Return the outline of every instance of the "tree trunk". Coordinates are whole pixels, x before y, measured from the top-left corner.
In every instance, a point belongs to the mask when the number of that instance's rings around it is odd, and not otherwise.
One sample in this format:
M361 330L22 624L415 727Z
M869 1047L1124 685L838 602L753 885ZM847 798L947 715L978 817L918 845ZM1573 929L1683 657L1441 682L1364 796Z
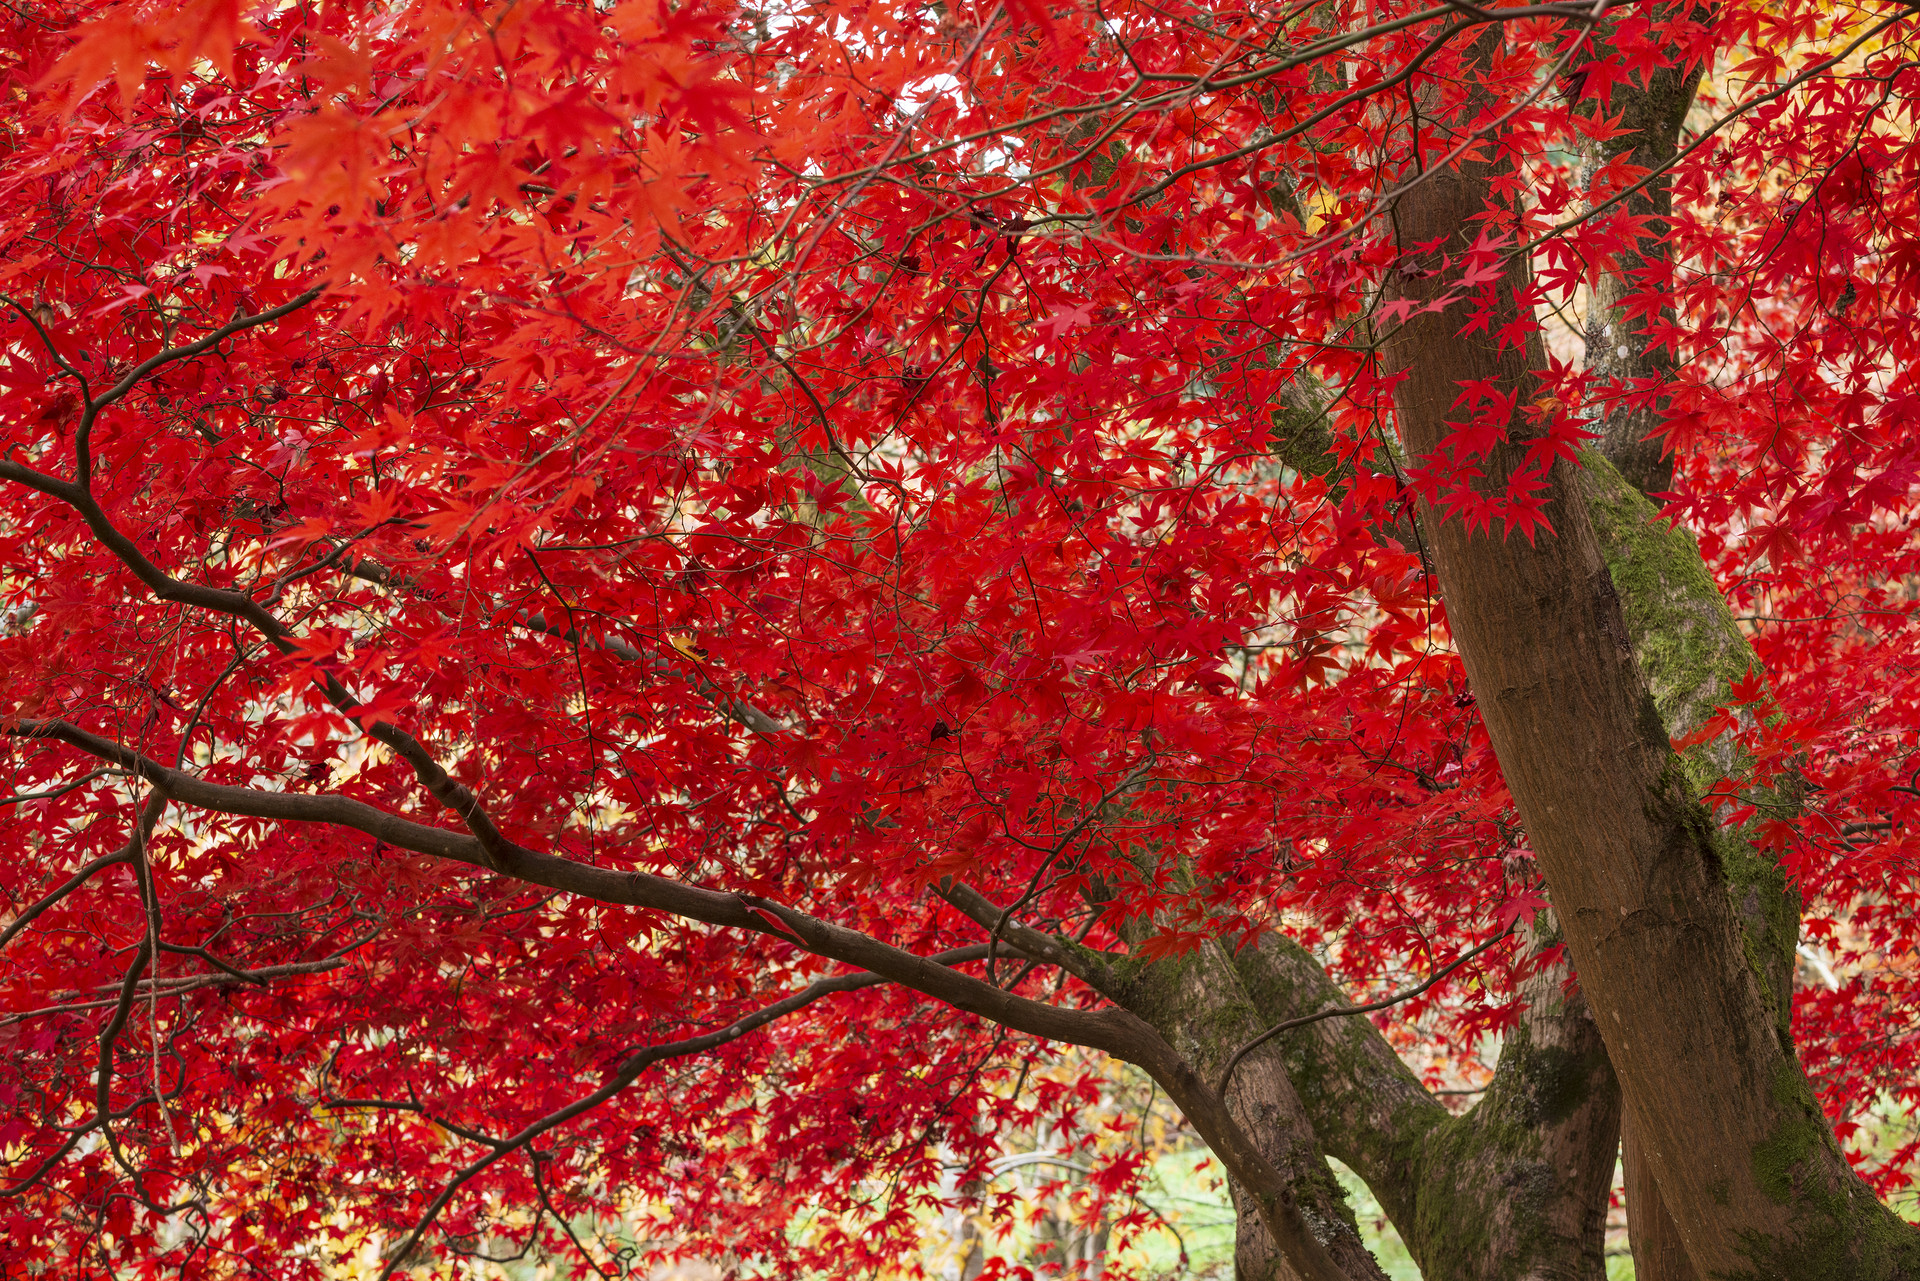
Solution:
M1322 1020L1277 1038L1304 1107L1326 1151L1353 1168L1375 1193L1428 1281L1493 1281L1515 1277L1557 1281L1596 1281L1604 1275L1603 1244L1607 1198L1614 1171L1620 1098L1597 1030L1579 998L1563 995L1564 968L1549 968L1526 983L1522 1021L1505 1042L1489 1092L1467 1113L1455 1117L1423 1087L1369 1020L1363 1017ZM1236 958L1266 1022L1273 1022L1347 1001L1310 955L1286 937L1272 933Z
M1578 1002L1558 1010L1558 981L1532 985L1522 1028L1508 1044L1484 1102L1456 1119L1429 1095L1367 1020L1329 1020L1281 1038L1285 1066L1319 1141L1369 1182L1430 1281L1502 1276L1598 1277L1618 1096L1597 1029ZM1689 538L1650 530L1651 507L1597 459L1581 492L1624 617L1627 641L1649 684L1664 730L1677 737L1710 712L1754 660ZM1784 1037L1798 908L1776 866L1733 833L1717 833L1736 931L1761 980L1761 998ZM1633 164L1653 168L1670 157L1698 79L1697 69L1664 69L1615 90L1613 105L1632 133L1591 147L1588 173L1622 150ZM1270 1023L1345 1000L1310 955L1277 934L1233 958L1263 1022ZM1677 1225L1659 1197L1652 1160L1626 1124L1623 1151L1630 1223L1640 1281L1697 1281ZM1602 275L1588 316L1588 370L1604 378L1645 379L1667 373L1668 364L1622 307L1641 259L1625 254L1620 272ZM1598 420L1604 451L1641 495L1670 487L1672 465L1646 437L1658 420L1655 410L1613 404ZM1323 470L1327 435L1315 397L1276 410L1276 452L1299 471ZM1696 789L1738 766L1724 752L1702 747L1688 753L1681 766ZM1242 1220L1242 1275L1260 1276L1260 1232L1250 1213ZM1671 210L1664 179L1630 202L1630 213L1658 218ZM1664 254L1655 223L1642 249L1649 259Z
M1632 646L1669 736L1682 737L1727 698L1728 685L1759 666L1688 539L1675 535L1660 537L1647 527L1653 510L1634 503L1603 475L1596 472L1589 510L1615 587L1620 593ZM1618 157L1656 176L1626 202L1626 213L1647 220L1640 243L1620 254L1616 270L1601 273L1593 288L1586 324L1585 372L1622 386L1664 379L1672 372L1672 353L1648 341L1649 318L1629 315L1624 302L1640 286L1634 277L1644 266L1670 258L1663 238L1672 210L1670 177L1660 170L1673 158L1703 70L1698 65L1661 67L1646 74L1643 85L1616 85L1611 104L1625 133L1583 143L1582 183ZM1779 1024L1788 1027L1799 904L1773 861L1745 846L1737 856L1749 900L1734 903L1752 950L1760 955ZM1638 1281L1697 1281L1675 1223L1664 1206L1648 1157L1628 1124L1623 1126L1622 1161L1630 1236ZM1659 403L1634 406L1621 401L1606 405L1596 419L1601 451L1628 485L1648 496L1671 489L1674 464L1654 435L1665 407ZM1737 772L1697 748L1689 764L1697 775ZM1668 11L1692 7L1702 21L1708 13L1685 0Z
M1696 1269L1705 1276L1857 1278L1920 1275L1920 1237L1874 1199L1840 1154L1775 1014L1777 1002L1752 959L1730 896L1729 844L1697 801L1635 659L1618 593L1599 548L1574 468L1562 462L1551 472L1546 513L1554 532L1508 537L1502 530L1471 535L1459 521L1429 520L1428 533L1450 626L1620 1081L1635 1132ZM1500 351L1487 330L1461 337L1465 307L1416 316L1385 341L1384 362L1404 377L1394 390L1398 425L1409 453L1428 456L1454 431L1448 417L1463 382L1482 380L1517 392L1517 406L1531 400L1530 370L1544 364L1537 337L1525 349ZM1396 203L1395 226L1402 250L1429 242L1459 256L1490 203L1488 165L1433 172ZM1511 437L1485 460L1488 486L1502 486L1524 460L1529 421L1517 411ZM1427 302L1449 287L1454 270L1428 276L1394 273L1407 296ZM1504 304L1526 283L1526 263L1518 261L1498 291Z
M1346 1194L1327 1165L1312 1123L1301 1105L1278 1048L1269 1043L1239 1062L1227 1093L1228 1107L1244 1132L1288 1182L1294 1200L1313 1235L1352 1281L1386 1281L1377 1262L1361 1240ZM1109 994L1133 1014L1155 1027L1207 1083L1215 1083L1231 1055L1266 1026L1223 944L1210 941L1190 953L1151 964L1112 985ZM1236 1275L1246 1281L1295 1281L1259 1216L1240 1211L1237 1187Z
M1634 1137L1630 1121L1622 1126L1622 1165L1629 1234L1635 1270L1635 1281L1699 1281L1689 1261L1677 1226L1666 1210L1649 1161Z

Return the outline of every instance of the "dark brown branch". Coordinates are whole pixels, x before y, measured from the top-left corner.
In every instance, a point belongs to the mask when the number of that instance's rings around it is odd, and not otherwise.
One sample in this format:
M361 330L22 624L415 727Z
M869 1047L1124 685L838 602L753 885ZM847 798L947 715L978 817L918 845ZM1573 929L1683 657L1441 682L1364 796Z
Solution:
M708 924L766 935L881 976L1018 1032L1097 1049L1140 1066L1160 1083L1247 1192L1284 1254L1306 1281L1349 1281L1308 1227L1283 1176L1252 1142L1215 1092L1150 1025L1122 1009L1066 1009L1018 996L942 964L768 900L706 889L650 874L592 866L503 841L497 852L488 850L475 835L415 823L349 797L261 791L207 782L59 720L16 724L7 733L60 741L140 775L173 801L217 812L353 828L392 845L498 872L522 881L604 902L653 910Z
M76 779L62 785L42 791L29 793L17 793L0 799L0 807L40 800L57 798L79 788L97 778L105 776L122 776L124 772L109 768L94 769Z
M130 849L123 848L93 860L76 871L67 881L20 912L0 933L0 950L35 919L82 886L95 875L109 867L127 861L131 855Z
M93 400L92 405L95 410L107 407L127 394L147 376L164 365L202 353L237 333L275 321L310 304L321 296L322 290L315 287L283 303L258 314L241 316L190 343L163 351L144 361L129 371L112 387Z
M160 952L171 954L195 957L238 981L261 987L268 986L265 978L236 966L202 947L168 943L163 941L158 944Z
M65 501L79 513L97 539L138 577L159 599L222 614L248 623L285 655L298 652L298 638L258 601L244 593L178 580L159 568L113 524L92 494L84 487L35 470L9 458L0 458L0 479L8 479ZM359 703L331 672L320 671L315 678L329 701L370 737L384 744L406 761L423 787L440 803L460 817L480 843L488 866L496 866L505 841L473 792L453 778L414 737L389 722L368 722Z
M401 1265L460 1188L495 1163L566 1122L606 1102L633 1083L646 1068L664 1060L702 1054L721 1047L829 995L858 990L885 982L881 975L869 972L818 979L800 992L765 1007L715 1031L674 1042L644 1047L623 1060L596 1090L536 1120L505 1140L467 1131L465 1137L492 1149L459 1171L432 1202L405 1239L391 1253L379 1276L384 1281ZM987 945L976 945L926 957L930 963L956 965L985 958ZM365 1100L342 1100L335 1104L425 1112L419 1104Z
M347 964L343 954L362 946L366 940L360 940L331 957L322 960L262 966L237 976L219 973L167 977L140 980L138 994L172 998L209 987L226 986L241 981L260 987L275 978L310 975L337 970ZM99 1000L70 1002L7 1014L0 1017L0 1027L41 1017L105 1008L114 1004L115 997L106 997ZM105 989L117 993L120 985L116 983Z
M128 968L113 1006L113 1013L98 1035L98 1059L95 1082L96 1120L110 1154L125 1173L133 1177L135 1172L120 1148L110 1123L114 1050L119 1036L129 1021L140 977L153 955L150 940L143 936L135 951L135 956Z
M1099 990L1105 971L1089 953L1051 935L1007 918L1006 912L969 886L949 878L941 883L937 891L944 900L1016 951L1057 966Z
M520 880L606 902L657 910L690 919L778 938L819 954L872 970L965 1009L1035 1035L1086 1044L1120 1053L1146 1026L1118 1012L1068 1010L1020 998L864 935L766 900L705 889L649 874L597 867L508 843L505 873ZM418 823L345 796L266 791L209 782L62 721L24 722L6 731L17 736L57 740L136 774L177 803L222 813L297 822L313 822L356 829L389 845L483 868L495 866L475 835Z
M542 611L525 611L514 617L515 626L573 644L582 644L599 649L623 661L642 663L655 672L664 673L672 670L665 659L649 655L618 637L605 637L598 640L583 636L576 627L562 629L547 622ZM757 733L770 737L793 733L792 727L756 706L734 697L695 669L694 687L723 714Z
M167 364L202 353L235 334L275 321L306 306L320 297L322 291L316 288L303 293L285 303L255 315L242 315L188 344L162 351L135 366L104 392L88 401L76 432L76 477L79 487L84 490L91 484L90 430L100 411L121 399L150 374Z

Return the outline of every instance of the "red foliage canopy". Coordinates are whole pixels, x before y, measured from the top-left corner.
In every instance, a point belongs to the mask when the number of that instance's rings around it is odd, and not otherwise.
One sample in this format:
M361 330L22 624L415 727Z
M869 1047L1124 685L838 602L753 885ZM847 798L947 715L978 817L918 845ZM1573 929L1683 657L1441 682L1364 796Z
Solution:
M1382 286L1419 268L1390 235L1396 191L1465 155L1511 162L1446 314L1486 329L1502 264L1531 253L1543 324L1647 233L1673 249L1627 301L1676 357L1665 383L1608 381L1559 351L1536 402L1538 472L1578 451L1597 406L1655 404L1678 468L1666 514L1692 528L1767 669L1718 729L1807 780L1806 808L1767 821L1838 979L1797 998L1798 1037L1834 1118L1851 1124L1886 1091L1913 1098L1916 910L1908 829L1920 742L1913 599L1920 231L1912 13L1878 2L1623 6L1598 44L1591 5L1098 3L734 5L621 0L18 5L1 17L0 708L13 795L1 799L0 1264L305 1277L371 1235L459 1250L499 1220L600 1260L566 1225L588 1211L671 1218L681 1246L763 1269L867 1274L911 1248L915 1214L983 1168L1005 1123L1073 1124L1084 1097L1010 1089L1045 1042L855 971L862 935L1072 1012L1099 1004L1082 984L1004 954L953 900L966 885L1018 920L1150 957L1283 924L1357 993L1384 991L1532 915L1541 892L1405 513L1421 498L1449 518L1544 538L1536 474L1493 494L1471 485L1516 409L1502 387L1463 387L1459 432L1438 455L1396 455L1377 337L1412 308ZM1618 135L1614 87L1685 60L1718 69L1673 173L1676 216L1651 229L1623 197L1652 176L1624 162L1581 171L1585 143ZM1510 1019L1515 955L1502 947L1408 1006L1444 1054ZM1279 450L1298 418L1307 381L1334 394L1315 448ZM1871 1163L1882 1192L1908 1181L1913 1151Z

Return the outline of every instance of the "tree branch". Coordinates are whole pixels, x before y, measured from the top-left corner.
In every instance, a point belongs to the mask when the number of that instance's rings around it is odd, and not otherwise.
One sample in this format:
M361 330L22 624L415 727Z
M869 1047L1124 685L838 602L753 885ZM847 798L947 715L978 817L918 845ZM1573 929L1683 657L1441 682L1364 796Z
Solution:
M506 1156L527 1146L540 1136L607 1101L634 1082L645 1069L661 1061L704 1053L721 1047L829 995L872 987L888 980L871 972L836 976L817 980L800 992L765 1007L715 1031L674 1042L645 1047L625 1058L596 1090L541 1117L506 1139L495 1139L473 1131L463 1136L492 1150L459 1171L424 1212L404 1241L391 1252L379 1280L386 1281L408 1256L460 1187ZM925 958L931 962L951 966L985 958L987 945L974 945ZM389 1107L425 1113L418 1103L398 1104L379 1100L341 1100L334 1106Z
M1146 1069L1181 1107L1210 1146L1253 1198L1282 1252L1307 1281L1349 1281L1306 1224L1282 1175L1248 1138L1221 1099L1151 1026L1125 1010L1060 1008L1013 994L940 963L763 898L705 889L651 874L595 867L502 840L497 858L475 835L422 825L348 797L262 791L207 782L63 721L35 721L8 728L11 735L57 740L137 774L175 802L223 813L349 827L396 846L498 872L522 881L604 902L653 910L705 923L770 936L824 957L845 962L1017 1031L1104 1051Z

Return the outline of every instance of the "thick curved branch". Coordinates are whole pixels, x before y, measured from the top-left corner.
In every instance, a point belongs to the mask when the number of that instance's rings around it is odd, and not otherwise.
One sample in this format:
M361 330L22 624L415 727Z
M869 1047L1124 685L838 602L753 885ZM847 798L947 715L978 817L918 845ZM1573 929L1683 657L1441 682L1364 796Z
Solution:
M1128 1015L1063 1009L1015 996L932 961L767 900L706 889L645 873L597 867L509 843L510 863L502 871L516 879L606 902L661 911L691 920L771 936L898 981L965 1009L1034 1035L1094 1046L1126 1057L1134 1038L1151 1032ZM61 720L20 723L6 732L21 737L57 740L145 779L176 803L230 815L322 824L355 829L391 846L484 868L494 866L475 835L415 822L349 797L270 791L211 783Z
M844 962L1020 1032L1097 1049L1144 1068L1177 1103L1250 1196L1291 1265L1308 1281L1349 1281L1301 1216L1284 1177L1256 1147L1208 1084L1149 1024L1122 1009L1072 1010L1025 998L867 935L758 897L716 891L645 873L592 866L504 841L491 851L474 835L413 822L349 797L263 791L208 782L63 721L35 721L8 728L13 735L56 740L137 774L176 803L229 814L348 827L392 845L486 869L529 883L609 903L658 911L690 920L770 936L824 957Z

